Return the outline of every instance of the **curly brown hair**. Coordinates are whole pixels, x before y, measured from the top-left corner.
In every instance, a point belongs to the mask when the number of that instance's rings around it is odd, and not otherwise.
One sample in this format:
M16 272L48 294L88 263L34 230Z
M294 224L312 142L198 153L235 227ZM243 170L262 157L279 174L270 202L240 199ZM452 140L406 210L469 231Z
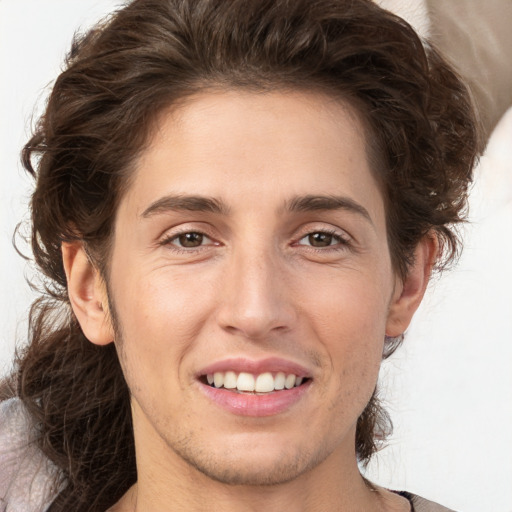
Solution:
M38 425L40 449L60 468L65 484L49 510L54 511L103 511L117 501L136 480L135 458L130 409L130 397L113 344L102 348L87 341L69 305L60 246L65 241L81 241L105 278L117 205L129 185L134 162L147 144L157 116L167 106L211 87L255 90L319 90L352 104L366 125L373 171L381 184L386 204L388 237L394 269L405 277L416 245L428 232L438 237L442 251L437 267L442 268L455 259L460 246L454 226L464 219L468 187L480 146L472 107L466 88L436 50L421 40L405 21L365 0L135 0L73 43L64 71L56 80L45 111L23 153L23 165L37 179L32 201L32 247L35 260L46 281L46 292L31 307L29 344L18 360L17 393ZM356 448L361 463L368 461L390 428L389 418L374 395L357 423ZM385 357L397 347L397 339L387 344Z

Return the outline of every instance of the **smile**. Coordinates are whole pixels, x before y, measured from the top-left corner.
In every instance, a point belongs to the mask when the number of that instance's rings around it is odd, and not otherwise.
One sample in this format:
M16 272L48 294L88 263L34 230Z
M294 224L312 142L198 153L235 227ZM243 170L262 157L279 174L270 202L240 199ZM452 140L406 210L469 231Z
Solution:
M284 413L303 402L309 394L314 376L311 371L301 365L285 359L272 357L257 361L241 357L236 357L215 362L202 369L196 376L200 392L213 404L230 413L238 416L259 417L272 416Z
M209 385L216 388L223 388L234 392L245 393L270 393L276 391L289 390L302 384L305 379L292 373L287 374L283 372L271 373L273 372L266 372L255 375L245 372L238 373L234 371L219 372L206 374L206 380Z

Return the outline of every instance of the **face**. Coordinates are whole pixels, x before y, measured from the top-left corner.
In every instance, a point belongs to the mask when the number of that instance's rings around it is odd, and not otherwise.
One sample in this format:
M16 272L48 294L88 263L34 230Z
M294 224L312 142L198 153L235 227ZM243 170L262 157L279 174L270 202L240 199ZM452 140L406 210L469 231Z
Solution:
M184 465L222 482L259 484L283 482L347 457L354 459L355 424L375 388L391 304L396 300L398 283L391 264L387 241L383 198L369 168L362 124L346 106L318 94L214 92L194 97L177 110L163 114L151 144L138 161L134 179L118 210L109 280L110 307L120 326L115 339L132 399L137 454L146 453L167 467Z

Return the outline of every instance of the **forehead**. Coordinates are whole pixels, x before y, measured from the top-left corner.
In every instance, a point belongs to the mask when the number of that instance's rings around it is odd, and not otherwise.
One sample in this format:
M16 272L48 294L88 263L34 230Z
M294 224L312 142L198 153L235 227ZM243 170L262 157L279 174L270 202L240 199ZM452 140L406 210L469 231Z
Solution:
M355 197L374 206L382 202L379 191L369 167L367 145L363 124L351 107L324 94L286 91L265 93L233 91L213 91L192 96L178 106L161 113L149 144L138 160L134 178L126 198L139 215L148 204L164 193L206 195L220 198L243 207L256 202L262 207L267 202L283 202L292 195L341 193Z

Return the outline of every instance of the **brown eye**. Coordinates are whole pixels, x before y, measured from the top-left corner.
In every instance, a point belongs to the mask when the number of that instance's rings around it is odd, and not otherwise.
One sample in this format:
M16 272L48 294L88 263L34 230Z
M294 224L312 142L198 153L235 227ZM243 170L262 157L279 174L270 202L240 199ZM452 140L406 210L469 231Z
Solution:
M184 233L177 236L175 239L179 246L189 248L193 248L201 246L203 242L206 237L202 233L192 232Z
M307 236L308 244L314 247L325 247L333 245L333 239L335 243L339 242L335 238L333 234L320 232L315 232L317 233L312 233Z

